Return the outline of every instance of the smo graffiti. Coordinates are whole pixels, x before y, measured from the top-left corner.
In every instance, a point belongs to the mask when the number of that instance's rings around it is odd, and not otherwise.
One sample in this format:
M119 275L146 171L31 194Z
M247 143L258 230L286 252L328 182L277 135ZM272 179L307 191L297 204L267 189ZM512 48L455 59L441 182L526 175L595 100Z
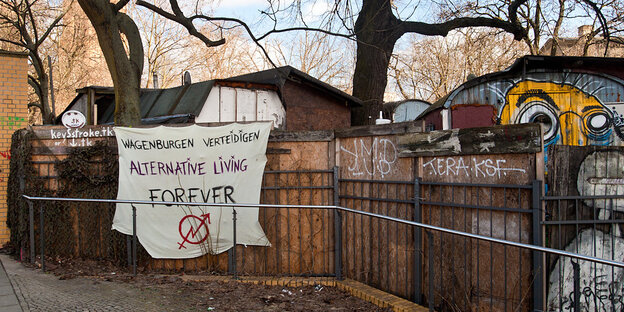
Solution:
M613 145L624 139L624 120L620 114L607 106L594 94L602 89L596 86L591 92L587 86L578 87L569 82L544 82L528 80L516 82L506 93L505 104L500 110L498 120L499 124L540 123L544 126L544 143L546 147L552 144L573 145Z
M585 261L579 261L580 298L579 303L581 311L624 311L624 269ZM557 261L549 279L549 288L547 306L547 311L573 311L575 306L574 297L574 274L572 260L568 257L561 257ZM603 258L624 259L624 239L606 234L599 230L585 229L566 247L566 251Z
M509 167L505 167L506 159L486 159L479 161L475 158L471 160L465 161L463 157L451 157L441 158L435 157L432 159L423 163L423 167L429 175L442 176L452 176L465 175L466 177L473 176L478 178L481 177L495 177L499 178L513 172L526 173L525 169Z
M350 156L351 160L350 164L346 169L354 176L361 176L367 174L373 177L378 176L383 178L391 172L393 165L398 160L398 152L392 140L386 139L375 138L369 147L362 139L353 139L353 150L349 150L343 146L339 147L341 151Z

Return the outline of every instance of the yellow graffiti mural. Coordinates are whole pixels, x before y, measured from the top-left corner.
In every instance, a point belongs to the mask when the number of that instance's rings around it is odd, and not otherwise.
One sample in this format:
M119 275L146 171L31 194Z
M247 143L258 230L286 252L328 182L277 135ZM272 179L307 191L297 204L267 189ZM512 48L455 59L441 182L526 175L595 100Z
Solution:
M546 146L553 144L572 145L612 145L621 132L619 127L614 127L614 118L618 117L596 97L587 93L572 85L549 82L521 81L513 86L506 94L506 102L500 113L500 124L514 124L536 122L544 124L544 142Z

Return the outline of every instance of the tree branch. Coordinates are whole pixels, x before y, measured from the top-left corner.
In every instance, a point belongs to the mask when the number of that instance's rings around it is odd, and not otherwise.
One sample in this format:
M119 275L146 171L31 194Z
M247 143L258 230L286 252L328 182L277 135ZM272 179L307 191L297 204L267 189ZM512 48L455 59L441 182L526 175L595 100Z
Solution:
M608 26L606 19L598 6L593 1L589 0L581 0L590 6L595 12L603 30L603 37L606 39L604 56L606 57L608 52L610 37Z
M45 32L40 38L36 38L35 46L39 46L46 39L54 28L58 26L60 22L67 13L71 8L73 4L73 0L72 0L63 12L57 16L54 20L49 26Z
M432 35L446 36L451 30L467 27L493 27L502 29L514 35L515 40L519 40L527 36L526 30L519 25L514 23L497 19L477 17L460 17L441 23L437 23L431 24L419 22L402 22L403 33L409 32L431 36Z
M217 46L221 45L225 43L225 39L221 39L216 41L209 39L196 29L192 22L192 20L184 16L180 9L175 0L170 0L170 1L174 15L156 6L146 2L142 0L138 0L136 4L147 8L166 18L178 23L187 29L189 34L201 40L205 44L210 47Z
M122 33L125 35L128 41L128 45L129 61L135 66L134 70L140 78L143 67L144 59L144 52L139 30L135 23L129 16L121 12L117 12L117 19L120 31Z
M41 86L37 80L33 76L29 75L28 76L28 82L34 90L38 97L41 99L41 97L42 91Z
M27 104L28 109L29 108L32 107L36 107L40 109L42 112L43 110L42 105L39 103L35 102L31 102Z
M119 12L124 6L128 4L130 0L120 0L115 4L113 5L113 9L115 12Z

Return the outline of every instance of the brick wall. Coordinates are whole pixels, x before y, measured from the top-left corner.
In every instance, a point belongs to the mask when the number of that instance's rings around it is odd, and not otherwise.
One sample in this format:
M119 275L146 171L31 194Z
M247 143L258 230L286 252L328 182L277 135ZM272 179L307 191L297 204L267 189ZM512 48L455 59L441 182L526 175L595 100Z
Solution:
M27 126L28 116L28 111L27 107L28 99L28 86L27 77L28 69L27 54L0 51L0 246L9 240L9 230L6 225L7 213L7 184L9 173L10 150L11 144L11 137L14 131Z

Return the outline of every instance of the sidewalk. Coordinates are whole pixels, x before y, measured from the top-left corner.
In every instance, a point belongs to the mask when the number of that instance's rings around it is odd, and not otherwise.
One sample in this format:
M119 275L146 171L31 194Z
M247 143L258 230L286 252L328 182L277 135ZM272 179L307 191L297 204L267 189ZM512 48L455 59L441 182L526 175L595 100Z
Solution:
M0 258L3 268L0 273L0 311L22 311L26 312L35 311L168 311L179 311L180 307L171 306L161 294L153 291L143 290L123 284L77 277L72 279L62 280L51 274L42 273L41 271L25 267L7 255L0 254Z
M18 301L17 296L6 272L3 264L0 273L0 310L7 312L22 312L23 310ZM4 257L8 257L5 255L0 255L2 259L2 263L4 263Z

